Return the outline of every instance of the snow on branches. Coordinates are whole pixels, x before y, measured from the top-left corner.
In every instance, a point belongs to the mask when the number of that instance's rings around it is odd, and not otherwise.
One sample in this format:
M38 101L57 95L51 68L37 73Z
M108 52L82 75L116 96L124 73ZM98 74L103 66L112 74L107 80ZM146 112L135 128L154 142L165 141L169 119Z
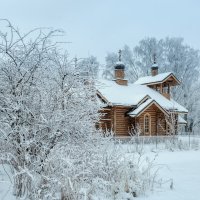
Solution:
M94 197L103 195L105 198L112 199L121 192L129 193L133 198L144 190L150 181L149 171L145 169L142 171L136 163L134 159L127 159L122 147L116 144L112 136L105 137L100 131L95 129L95 124L99 118L99 113L100 105L96 98L96 91L94 85L95 73L93 69L86 77L82 71L84 65L94 67L98 65L97 61L93 58L84 62L78 64L68 58L66 54L61 53L58 49L58 43L54 42L54 37L61 34L59 30L41 29L34 29L26 34L22 34L8 20L0 20L1 24L7 23L6 30L0 32L0 159L2 163L6 163L11 168L13 173L14 193L17 198L44 200L55 199L69 199L73 200L82 199L93 199ZM145 173L149 177L143 176Z

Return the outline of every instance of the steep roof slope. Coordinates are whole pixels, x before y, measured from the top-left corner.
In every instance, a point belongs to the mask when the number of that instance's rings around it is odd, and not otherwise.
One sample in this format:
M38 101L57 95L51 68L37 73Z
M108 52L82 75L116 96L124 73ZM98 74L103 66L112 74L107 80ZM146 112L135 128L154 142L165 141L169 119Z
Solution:
M173 76L173 78L178 82L176 83L180 83L178 79L176 78L172 72L165 72L167 73L163 73L153 76L147 76L139 78L134 84L147 84L160 83L166 80L168 77Z
M135 106L138 105L139 102L144 99L147 95L145 92L140 92L138 86L138 85L129 84L128 86L120 85L119 85L113 81L101 80L96 83L97 90L100 94L107 102L108 103L114 105Z
M114 105L133 106L137 106L146 98L150 98L154 100L161 106L165 109L168 110L175 110L179 112L188 112L187 109L182 106L173 100L169 100L156 91L152 89L145 85L131 84L127 86L119 85L113 81L102 80L98 80L100 81L97 81L96 86L98 92L100 96L104 98L108 104Z

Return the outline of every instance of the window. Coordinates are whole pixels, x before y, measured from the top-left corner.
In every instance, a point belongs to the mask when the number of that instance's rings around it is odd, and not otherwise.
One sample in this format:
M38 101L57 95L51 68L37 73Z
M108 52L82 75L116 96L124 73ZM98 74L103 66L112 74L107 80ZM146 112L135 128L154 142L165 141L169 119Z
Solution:
M163 87L163 93L168 93L168 88L167 87Z
M151 118L149 114L145 114L144 119L144 133L146 134L150 134Z
M168 93L169 95L170 91L170 87L169 84L165 84L163 88L163 93Z
M161 90L160 85L157 85L156 88L156 92L157 90L160 94L161 92L160 88Z

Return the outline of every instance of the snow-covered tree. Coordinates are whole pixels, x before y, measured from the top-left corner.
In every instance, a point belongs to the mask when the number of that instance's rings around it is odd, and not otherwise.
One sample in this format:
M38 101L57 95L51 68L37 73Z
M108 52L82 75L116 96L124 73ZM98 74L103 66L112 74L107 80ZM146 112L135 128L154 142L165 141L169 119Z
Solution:
M14 174L15 196L20 197L27 195L29 196L33 187L35 174L40 174L42 169L42 164L47 152L53 146L54 140L49 133L51 128L46 124L44 102L43 96L45 95L45 90L43 90L42 80L44 68L48 66L48 61L49 53L55 48L55 44L49 42L49 38L53 37L54 33L58 34L58 31L43 31L40 29L36 29L25 34L21 34L9 21L3 19L2 23L7 23L7 32L1 32L0 35L1 42L0 47L0 109L0 139L2 144L1 149L1 159L7 163L12 167ZM43 146L46 140L47 144Z
M86 76L96 78L98 76L99 66L99 62L98 62L96 57L92 56L91 56L87 58L80 58L82 59L75 58L75 63L79 68L78 70L83 74L81 75Z
M94 199L95 196L101 199L116 199L115 197L121 193L127 193L133 198L151 187L153 179L149 170L151 166L147 163L143 168L140 168L140 163L133 157L127 158L123 148L115 142L110 133L103 135L100 130L96 130L95 125L99 118L99 112L100 106L96 98L96 93L94 81L94 76L89 74L85 80L81 68L73 60L69 60L68 56L58 50L57 43L53 43L53 37L58 35L59 31L53 30L36 29L26 34L22 34L7 20L1 21L8 24L6 32L0 32L0 152L0 157L1 163L6 163L12 170L12 176L14 187L14 193L17 198L35 200L64 199ZM89 65L82 63L83 68Z
M94 124L98 119L98 104L96 104L94 85L92 80L85 81L82 77L81 70L70 62L67 56L62 54L56 50L56 45L51 42L53 35L58 33L58 31L48 31L46 34L45 30L37 29L22 36L7 20L9 33L5 33L1 32L1 37L0 54L1 58L0 67L0 120L1 144L5 143L1 148L1 159L12 167L14 174L15 195L18 197L24 197L32 199L43 199L46 194L44 189L49 183L49 170L45 169L48 164L48 155L55 149L59 147L67 146L72 149L72 144L82 143L87 140L89 135L94 134L95 128Z
M150 69L154 60L154 56L156 53L156 60L159 65L159 69L164 63L162 54L163 52L163 47L162 40L159 40L159 41L155 38L148 38L141 40L138 45L134 47L133 52L133 53L135 57L136 67L142 70L141 76L146 76L150 75Z
M126 45L125 45L122 50L122 62L125 64L126 68L126 78L129 79L130 82L135 82L133 81L137 80L141 73L141 69L136 67L134 54L133 53L130 48ZM114 69L114 67L119 58L117 57L119 57L117 53L108 53L108 54L105 59L106 59L106 64L105 69L103 73L103 77L107 79L112 79L114 74L113 75Z

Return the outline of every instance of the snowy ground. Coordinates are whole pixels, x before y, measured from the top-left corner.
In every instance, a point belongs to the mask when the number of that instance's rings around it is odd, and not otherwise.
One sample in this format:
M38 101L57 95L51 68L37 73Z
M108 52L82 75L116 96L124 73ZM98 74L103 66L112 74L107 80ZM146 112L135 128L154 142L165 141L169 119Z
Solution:
M200 150L190 150L184 151L177 150L172 152L168 150L159 150L158 157L156 158L156 162L161 169L158 175L164 179L162 180L168 180L173 179L174 186L172 190L170 188L170 182L165 183L161 188L156 188L151 194L151 192L144 196L137 198L139 200L200 200ZM3 168L2 164L0 167L0 200L12 200L16 199L12 196L12 184ZM147 152L146 155L153 158L155 155L155 153ZM151 146L147 149L151 149L156 146Z
M200 152L199 150L197 151L190 151L168 152L160 152L157 159L156 158L156 162L163 166L161 171L160 172L160 176L167 180L173 178L174 185L174 189L172 191L169 187L170 183L166 183L159 191L158 189L151 194L150 194L146 197L141 197L137 199L144 200L199 200L200 198Z

